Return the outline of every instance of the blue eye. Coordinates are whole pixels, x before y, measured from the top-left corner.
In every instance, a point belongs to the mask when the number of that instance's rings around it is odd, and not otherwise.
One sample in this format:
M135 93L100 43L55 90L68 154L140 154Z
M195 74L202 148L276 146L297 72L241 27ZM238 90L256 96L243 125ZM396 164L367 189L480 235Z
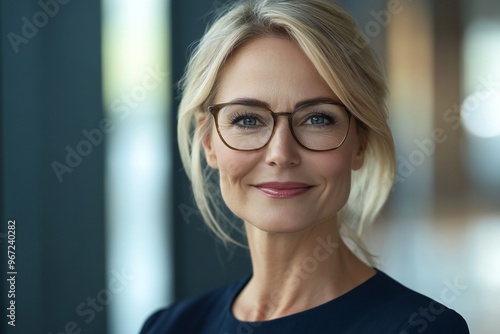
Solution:
M320 116L314 116L310 118L311 125L312 124L323 124L328 121L324 118L326 117Z
M323 114L313 114L315 115L312 115L306 120L305 124L318 125L326 125L334 123L334 121L335 121L333 117Z
M244 126L253 126L257 125L257 120L255 118L245 117L246 118L242 118L236 122Z
M254 128L262 126L262 123L259 117L253 115L247 114L243 114L237 115L231 115L229 123L235 126L242 128Z

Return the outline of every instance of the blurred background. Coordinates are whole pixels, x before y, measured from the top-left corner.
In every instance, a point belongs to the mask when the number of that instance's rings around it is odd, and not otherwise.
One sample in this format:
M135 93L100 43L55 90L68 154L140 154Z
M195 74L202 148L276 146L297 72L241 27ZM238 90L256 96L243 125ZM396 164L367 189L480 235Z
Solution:
M149 314L176 299L190 296L250 273L250 261L245 251L221 245L207 231L196 208L177 152L175 126L178 92L176 85L182 74L193 42L200 38L213 10L221 1L181 0L111 0L93 1L45 0L37 1L2 1L0 6L1 28L1 181L1 286L2 333L89 333L136 334ZM391 123L397 147L397 174L391 197L377 223L364 234L371 251L378 256L379 268L408 286L439 301L463 314L473 333L498 334L500 302L500 60L500 0L429 0L349 1L337 1L357 19L367 44L375 49L387 73L390 86ZM8 325L7 271L8 221L15 221L15 306L15 327Z

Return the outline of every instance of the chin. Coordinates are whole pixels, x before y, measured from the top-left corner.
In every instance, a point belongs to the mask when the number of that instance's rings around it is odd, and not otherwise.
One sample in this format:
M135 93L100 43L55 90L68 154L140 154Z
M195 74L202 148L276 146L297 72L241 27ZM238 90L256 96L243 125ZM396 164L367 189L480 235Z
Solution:
M296 219L285 219L282 218L269 220L269 218L265 219L259 219L259 223L253 223L250 221L246 221L247 228L255 228L268 233L273 234L288 234L299 233L307 230L317 225L311 222L307 222L303 220L299 221L295 218Z

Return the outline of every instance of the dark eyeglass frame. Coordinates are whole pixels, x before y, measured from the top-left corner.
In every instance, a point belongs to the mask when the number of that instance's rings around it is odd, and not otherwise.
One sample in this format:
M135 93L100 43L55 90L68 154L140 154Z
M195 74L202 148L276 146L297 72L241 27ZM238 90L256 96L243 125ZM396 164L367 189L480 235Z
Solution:
M331 151L337 149L343 145L349 134L351 118L352 114L346 106L339 101L328 99L315 99L313 101L299 104L293 112L275 112L271 110L267 104L259 101L251 102L238 101L234 102L221 103L208 106L208 111L213 115L219 137L225 145L231 149L238 151L246 151L244 152L256 151L264 148L269 144L275 133L277 120L281 116L288 116L288 121L290 132L297 143L302 147L310 151L319 152ZM292 120L294 115L303 108L306 107L318 104L329 104L341 106L348 115L348 123L347 130L341 142L336 147L328 149L321 149L319 150L310 148L301 143L294 132ZM225 107L232 105L244 105L256 107L261 107L269 112L273 119L273 126L271 135L265 144L259 148L251 149L240 149L233 147L227 143L221 133L219 126L218 117L219 111Z

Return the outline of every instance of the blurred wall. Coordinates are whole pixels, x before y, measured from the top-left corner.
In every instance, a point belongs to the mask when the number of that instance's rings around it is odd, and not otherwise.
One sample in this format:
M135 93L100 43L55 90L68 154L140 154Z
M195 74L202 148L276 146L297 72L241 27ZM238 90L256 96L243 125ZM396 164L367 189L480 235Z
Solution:
M95 1L58 1L1 1L1 49L2 169L2 203L0 244L2 257L1 268L2 319L0 329L1 333L58 333L80 329L86 333L106 333L106 308L96 300L100 291L105 287L104 264L103 144L91 144L84 132L98 128L102 117L101 90L101 58L100 3ZM7 299L6 272L7 237L6 232L8 220L15 220L16 327L8 326L5 314ZM48 8L39 4L52 3Z

